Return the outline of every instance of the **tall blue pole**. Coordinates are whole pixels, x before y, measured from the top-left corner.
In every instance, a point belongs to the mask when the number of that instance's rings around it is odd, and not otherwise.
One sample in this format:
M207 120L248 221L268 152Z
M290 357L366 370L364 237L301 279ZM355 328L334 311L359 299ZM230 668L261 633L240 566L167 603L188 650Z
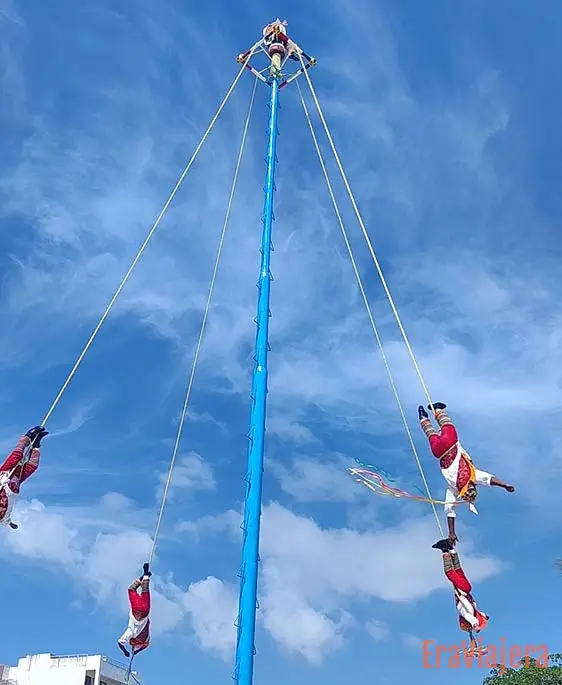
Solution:
M273 201L275 188L275 176L278 110L279 106L279 82L275 76L271 82L270 110L266 164L265 192L261 249L261 260L258 289L254 367L251 395L248 458L243 534L242 561L240 572L240 586L239 609L237 624L238 629L234 680L239 685L252 685L254 664L259 552L265 429L266 419L268 340L270 309L270 286L271 282L270 259L272 248Z

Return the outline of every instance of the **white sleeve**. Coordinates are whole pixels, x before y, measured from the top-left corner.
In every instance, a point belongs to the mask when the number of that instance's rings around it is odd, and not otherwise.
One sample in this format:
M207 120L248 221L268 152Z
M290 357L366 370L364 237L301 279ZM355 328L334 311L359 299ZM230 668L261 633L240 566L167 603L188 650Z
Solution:
M124 645L128 644L131 638L135 637L134 636L133 632L130 626L129 625L123 634L119 639L118 642Z
M477 485L484 486L490 486L493 475L487 472L475 468L475 480Z
M467 598L458 595L457 602L457 608L460 614L473 628L478 626L478 620L474 614L474 610Z
M455 505L458 501L456 496L448 486L446 491L445 500L444 510L448 518L456 518Z

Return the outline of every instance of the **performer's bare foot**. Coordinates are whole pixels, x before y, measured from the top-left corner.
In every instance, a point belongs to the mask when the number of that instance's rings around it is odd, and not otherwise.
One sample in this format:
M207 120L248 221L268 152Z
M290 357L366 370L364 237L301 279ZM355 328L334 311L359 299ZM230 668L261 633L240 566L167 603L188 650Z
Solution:
M506 485L505 488L506 491L510 493L516 492L515 491L515 487L511 485Z

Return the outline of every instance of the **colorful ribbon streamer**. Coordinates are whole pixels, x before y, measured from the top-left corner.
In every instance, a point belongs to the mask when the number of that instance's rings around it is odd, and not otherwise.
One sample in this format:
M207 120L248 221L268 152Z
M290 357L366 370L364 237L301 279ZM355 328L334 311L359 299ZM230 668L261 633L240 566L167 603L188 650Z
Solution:
M390 496L396 498L410 499L414 501L444 505L445 501L431 499L422 494L416 495L392 486L387 483L396 481L383 471L371 465L367 465L355 460L359 466L347 469L348 472L355 481L362 484L376 494L384 496Z

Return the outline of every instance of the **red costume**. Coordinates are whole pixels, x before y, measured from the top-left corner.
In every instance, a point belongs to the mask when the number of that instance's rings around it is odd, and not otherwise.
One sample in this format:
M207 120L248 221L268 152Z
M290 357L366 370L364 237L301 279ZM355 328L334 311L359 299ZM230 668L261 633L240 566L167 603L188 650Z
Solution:
M129 645L133 651L133 656L147 648L150 643L150 634L149 636L150 625L149 614L151 606L151 602L149 586L150 577L146 571L141 580L137 579L129 586L128 593L130 608L129 621L127 629L119 639L118 644L122 652L128 657L129 653L125 645ZM140 587L141 593L137 593Z
M457 431L451 419L442 408L436 408L435 417L440 429L439 434L435 429L421 406L420 408L420 424L429 441L432 454L439 459L442 474L447 483L445 511L448 517L456 517L454 507L460 501L466 500L470 502L470 507L473 512L477 513L472 503L476 498L476 486L490 486L493 475L475 468L470 456L460 444Z
M461 566L458 555L454 550L443 554L444 573L453 585L455 593L456 608L459 613L459 623L462 630L469 632L473 631L478 632L485 628L489 617L478 610L476 603L471 593L472 587Z
M27 435L23 435L19 440L15 448L0 467L0 525L8 525L12 524L10 516L16 499L20 492L21 484L27 480L38 469L40 457L40 449L37 447L33 447L27 461L25 461L25 453L31 444L31 440Z
M458 456L459 460L455 475L455 484L458 491L462 491L470 480L474 478L472 462L467 454L460 448L458 434L455 426L443 410L436 410L436 419L440 428L440 433L436 432L429 419L422 419L421 426L428 438L433 456L439 459L441 469L447 471Z

